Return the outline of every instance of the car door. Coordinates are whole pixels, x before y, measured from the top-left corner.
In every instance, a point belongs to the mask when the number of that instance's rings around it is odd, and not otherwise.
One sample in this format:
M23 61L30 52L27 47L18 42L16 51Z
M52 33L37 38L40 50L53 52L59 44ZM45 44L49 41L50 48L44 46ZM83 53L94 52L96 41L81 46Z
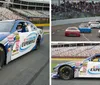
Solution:
M12 57L11 60L12 60L28 52L32 50L35 45L37 36L37 33L35 32L33 33L30 28L30 24L27 22L21 22L17 25L22 24L22 30L23 28L22 32L20 29L20 31L16 31L16 33L15 31L16 41L13 47L12 53ZM17 29L17 28L16 27L16 29Z
M87 71L87 77L100 77L100 55L96 55L96 56L92 58L90 62L88 62Z
M79 72L79 77L100 77L100 55L97 55L93 57L93 59L92 57L90 61L86 62L84 62Z

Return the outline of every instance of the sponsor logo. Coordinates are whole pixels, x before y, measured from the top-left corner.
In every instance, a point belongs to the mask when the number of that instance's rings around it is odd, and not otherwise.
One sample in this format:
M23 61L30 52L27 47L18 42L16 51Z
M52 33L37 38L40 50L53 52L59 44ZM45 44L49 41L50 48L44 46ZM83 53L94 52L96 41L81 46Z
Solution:
M35 33L31 33L31 34L27 36L24 40L24 41L20 47L20 50L21 52L26 50L27 49L32 46L32 43L35 43L37 36L37 34Z
M7 37L9 42L11 42L15 41L15 36L13 35L11 35Z
M35 38L37 37L32 37L30 38L26 39L28 38L24 39L24 42L22 43L22 47L26 46L35 42Z
M100 64L98 65L91 67L93 68L88 69L88 73L93 74L100 74Z

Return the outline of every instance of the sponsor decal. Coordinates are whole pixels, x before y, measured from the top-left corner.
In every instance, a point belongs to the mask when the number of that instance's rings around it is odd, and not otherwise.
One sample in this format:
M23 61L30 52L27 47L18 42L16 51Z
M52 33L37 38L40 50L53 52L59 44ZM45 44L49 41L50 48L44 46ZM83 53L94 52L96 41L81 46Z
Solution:
M15 41L15 36L13 35L11 35L7 37L9 42L11 42Z
M13 51L12 56L13 56L19 53L18 51L14 50Z
M95 66L92 66L92 68L88 69L88 73L93 74L100 74L100 64L99 64Z
M80 71L80 75L82 75L86 74L87 68L87 63L83 63L81 68Z
M16 46L14 50L13 49L13 53L14 53L18 52L20 45L19 46L20 42L20 38L19 33L15 33L15 41L16 39L15 44Z
M76 61L75 66L79 66L81 62L77 62Z
M35 43L37 36L37 34L36 33L32 33L25 38L23 43L21 44L20 49L21 52L26 50L27 49L32 46L32 43Z

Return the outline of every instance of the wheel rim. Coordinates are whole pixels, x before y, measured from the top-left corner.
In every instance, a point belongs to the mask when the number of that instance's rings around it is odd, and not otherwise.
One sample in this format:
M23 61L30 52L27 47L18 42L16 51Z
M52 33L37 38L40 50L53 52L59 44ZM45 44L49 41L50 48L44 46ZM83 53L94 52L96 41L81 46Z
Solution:
M69 78L70 74L70 69L65 67L62 69L61 70L61 76L66 79Z
M65 68L64 67L62 74L66 75L64 76L69 76L70 72L69 69Z

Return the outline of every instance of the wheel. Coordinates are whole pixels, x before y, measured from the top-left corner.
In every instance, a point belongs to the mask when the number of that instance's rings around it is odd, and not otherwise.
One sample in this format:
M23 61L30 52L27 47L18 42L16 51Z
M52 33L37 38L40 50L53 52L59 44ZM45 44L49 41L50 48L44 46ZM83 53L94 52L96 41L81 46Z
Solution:
M59 70L58 72L61 79L68 80L73 78L73 69L69 66L62 66Z
M4 65L5 57L5 51L3 47L1 45L0 48L0 68Z
M39 36L36 42L36 50L40 48L40 43L41 37Z

